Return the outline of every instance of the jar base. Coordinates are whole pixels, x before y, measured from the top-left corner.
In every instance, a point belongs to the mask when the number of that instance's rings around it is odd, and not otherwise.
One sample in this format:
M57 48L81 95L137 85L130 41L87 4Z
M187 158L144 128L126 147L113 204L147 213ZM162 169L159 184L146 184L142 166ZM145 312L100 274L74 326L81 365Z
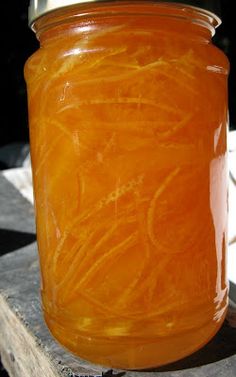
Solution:
M133 339L101 338L97 338L79 333L68 329L59 324L46 313L43 314L47 325L51 333L58 341L63 346L77 356L96 364L119 369L135 370L150 369L165 365L179 360L197 351L210 341L219 330L224 321L227 309L219 322L214 322L208 323L200 328L167 337L159 337L155 339Z

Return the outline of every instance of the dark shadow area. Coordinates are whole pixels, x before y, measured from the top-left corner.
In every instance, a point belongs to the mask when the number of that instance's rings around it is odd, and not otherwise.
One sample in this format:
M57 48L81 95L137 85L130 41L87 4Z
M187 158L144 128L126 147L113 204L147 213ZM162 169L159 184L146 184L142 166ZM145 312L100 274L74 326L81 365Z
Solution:
M234 284L231 280L229 284L230 289L230 293L229 296L233 298L234 302L235 301L236 293L236 284Z
M102 372L102 377L122 377L127 373L125 372L113 372L113 370L111 369L109 370L108 370L104 372Z
M1 357L0 360L0 377L9 377L8 373L7 372L3 366L2 367L1 361Z
M22 232L13 230L3 229L0 228L0 256L30 244L36 241L36 235L32 233Z
M149 370L146 372L167 372L181 370L198 367L216 362L224 359L236 354L236 329L229 326L226 321L225 321L222 327L215 337L205 346L201 349L193 354L181 360L159 368Z
M115 372L111 369L109 370L108 370L104 372L102 372L101 377L122 377L126 374L125 370L124 372ZM74 373L74 377L81 377L81 375L75 374ZM89 377L88 375L87 377Z
M0 377L9 377L9 376L6 370L4 369L0 369Z

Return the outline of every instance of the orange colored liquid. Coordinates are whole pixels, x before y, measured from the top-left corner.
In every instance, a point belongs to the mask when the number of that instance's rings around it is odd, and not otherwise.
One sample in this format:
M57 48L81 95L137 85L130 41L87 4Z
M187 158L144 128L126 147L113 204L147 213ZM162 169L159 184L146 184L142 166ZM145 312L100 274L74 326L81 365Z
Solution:
M42 295L45 318L52 333L62 344L81 357L109 366L136 369L161 365L184 357L204 345L218 330L224 318L227 302L227 284L225 274L225 262L227 202L226 168L227 80L228 64L225 56L208 42L209 33L203 26L167 16L175 11L171 6L157 5L137 5L119 5L120 15L108 13L113 9L111 5L103 5L99 9L110 16L93 17L93 13L65 24L55 26L41 35L42 48L29 59L26 66L26 77L28 88L31 142L38 240L42 277ZM166 17L157 16L161 9L165 11Z

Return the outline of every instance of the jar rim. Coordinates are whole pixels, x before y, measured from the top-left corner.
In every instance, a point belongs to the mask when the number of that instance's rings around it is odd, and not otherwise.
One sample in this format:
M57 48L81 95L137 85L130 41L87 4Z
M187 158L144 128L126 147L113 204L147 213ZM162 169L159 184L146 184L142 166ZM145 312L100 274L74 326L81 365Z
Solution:
M74 9L74 7L80 7L81 11L85 9L81 6L98 5L107 5L109 2L113 6L117 6L131 4L136 5L149 5L147 4L156 5L164 8L171 7L175 7L179 11L185 12L185 17L193 19L191 21L199 22L208 26L211 30L211 34L213 35L216 28L221 25L221 21L220 17L211 11L191 4L186 4L181 2L164 0L150 0L146 1L142 0L136 0L132 1L124 0L120 0L116 1L112 0L46 0L42 1L38 0L30 0L29 13L28 17L29 23L30 28L35 32L36 31L34 26L36 21L38 21L41 17L46 16L58 11ZM197 15L194 19L189 13L192 12ZM81 14L84 15L84 12Z

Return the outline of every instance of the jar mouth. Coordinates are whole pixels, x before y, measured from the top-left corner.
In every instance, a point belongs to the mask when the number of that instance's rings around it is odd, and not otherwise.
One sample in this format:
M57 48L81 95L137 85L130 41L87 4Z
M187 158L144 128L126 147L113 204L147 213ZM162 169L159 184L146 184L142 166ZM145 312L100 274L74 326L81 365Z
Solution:
M166 5L166 6L171 5L176 7L174 8L180 8L182 17L183 17L183 12L187 13L186 14L186 18L191 19L192 22L200 23L204 24L209 27L210 26L215 29L220 26L222 22L220 17L211 11L200 7L198 7L189 3L190 4L171 2L166 2L166 0L161 0L163 6ZM213 34L214 36L214 31Z
M43 18L43 29L54 26L66 19L87 17L91 11L94 17L102 15L114 15L124 13L135 16L140 13L147 15L156 15L166 17L191 21L193 23L198 24L208 29L213 37L215 33L215 29L221 24L221 18L211 11L193 5L176 2L170 2L166 0L147 0L137 0L133 1L121 0L116 1L112 0L59 0L55 1L48 1L49 5L43 9L43 7L33 11L32 2L30 6L29 11L29 25L33 31L37 33L41 27L40 25ZM59 3L64 5L58 6L54 5ZM140 12L139 7L143 7ZM66 3L70 3L70 5L65 5ZM132 4L132 10L130 7Z

